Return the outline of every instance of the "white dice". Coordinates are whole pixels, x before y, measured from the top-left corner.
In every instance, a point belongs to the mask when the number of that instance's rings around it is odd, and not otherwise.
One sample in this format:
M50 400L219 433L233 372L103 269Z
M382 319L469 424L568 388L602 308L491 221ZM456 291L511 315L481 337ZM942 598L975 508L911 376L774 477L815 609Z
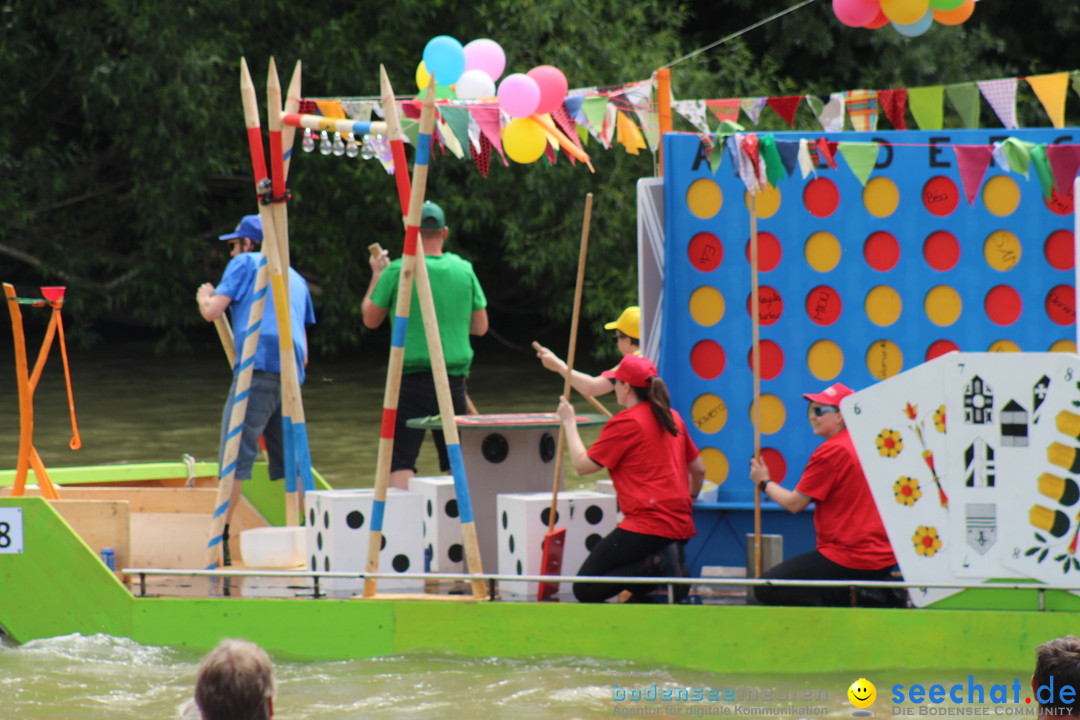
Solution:
M466 570L464 549L457 500L452 476L411 477L409 481L409 491L419 493L423 499L423 543L425 553L430 553L430 572L460 573Z

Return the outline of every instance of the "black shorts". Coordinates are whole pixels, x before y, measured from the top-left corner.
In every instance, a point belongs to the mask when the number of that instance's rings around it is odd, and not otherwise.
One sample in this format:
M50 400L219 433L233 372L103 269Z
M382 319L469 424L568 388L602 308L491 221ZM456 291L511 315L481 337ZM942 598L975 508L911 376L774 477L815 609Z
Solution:
M432 372L402 374L399 395L391 467L391 471L408 470L416 471L416 460L426 433L424 429L407 427L406 420L440 414ZM464 376L448 376L449 384L455 414L465 414L467 410L467 390ZM432 431L438 453L440 470L444 473L451 471L446 449L443 431Z

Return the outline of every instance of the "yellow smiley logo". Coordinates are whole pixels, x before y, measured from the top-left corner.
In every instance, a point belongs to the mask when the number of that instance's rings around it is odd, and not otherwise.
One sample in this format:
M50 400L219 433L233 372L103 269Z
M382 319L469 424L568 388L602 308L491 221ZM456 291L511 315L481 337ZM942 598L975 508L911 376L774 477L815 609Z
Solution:
M872 683L864 678L860 678L852 683L847 692L848 697L853 706L864 709L873 704L876 698L876 688Z

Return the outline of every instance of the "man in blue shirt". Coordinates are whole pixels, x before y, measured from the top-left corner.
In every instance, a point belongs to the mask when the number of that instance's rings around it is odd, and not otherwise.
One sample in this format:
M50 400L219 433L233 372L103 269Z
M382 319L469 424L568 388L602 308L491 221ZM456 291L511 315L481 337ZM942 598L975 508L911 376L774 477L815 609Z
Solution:
M269 478L276 480L284 478L282 437L279 334L272 293L267 291L235 474L236 481L250 480L260 435L265 440L269 461ZM229 243L231 258L217 287L208 282L199 287L196 296L200 311L205 320L212 322L224 313L227 308L231 310L237 360L233 381L223 413L219 451L219 469L223 462L227 434L245 338L248 332L250 311L254 300L258 270L263 261L259 248L263 239L260 215L248 215L242 219L233 233L222 235L220 239ZM303 277L289 267L290 320L299 381L303 385L307 358L306 326L316 323L309 289ZM226 514L224 542L228 542L228 525L241 494L241 483L235 481ZM230 564L229 553L225 552L226 564Z

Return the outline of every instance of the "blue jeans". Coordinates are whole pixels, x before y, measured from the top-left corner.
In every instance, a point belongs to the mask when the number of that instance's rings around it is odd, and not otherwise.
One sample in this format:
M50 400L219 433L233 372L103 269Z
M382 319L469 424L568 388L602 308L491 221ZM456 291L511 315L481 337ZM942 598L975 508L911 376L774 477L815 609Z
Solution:
M259 448L258 440L261 435L265 440L269 461L269 472L271 480L284 478L282 442L281 391L280 374L255 370L252 375L234 478L238 480L251 479L253 463ZM222 419L218 461L219 469L223 466L226 441L236 388L237 379L235 375L225 405Z

